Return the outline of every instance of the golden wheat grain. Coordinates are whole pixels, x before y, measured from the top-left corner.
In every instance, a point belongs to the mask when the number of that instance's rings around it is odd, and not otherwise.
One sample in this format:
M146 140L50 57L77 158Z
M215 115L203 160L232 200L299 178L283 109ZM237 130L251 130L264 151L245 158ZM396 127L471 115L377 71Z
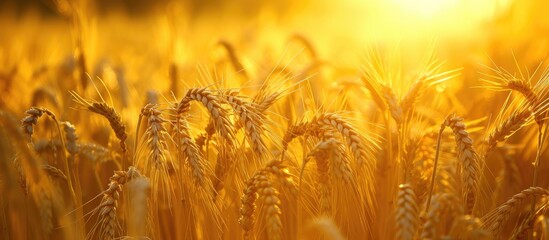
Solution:
M229 115L228 111L221 106L221 101L218 96L214 94L206 88L194 88L188 90L185 96L179 103L177 107L177 114L183 114L189 111L190 105L190 101L194 100L200 102L210 113L215 130L219 132L222 137L232 146L234 141L234 131L231 123L229 119Z
M267 231L267 235L269 239L280 239L281 237L282 225L280 217L281 213L280 207L281 203L279 198L277 189L273 187L273 182L270 178L270 175L274 175L284 183L287 181L286 176L287 171L282 162L275 160L268 163L264 168L257 171L246 183L241 200L240 216L238 221L244 232L244 238L252 238L253 234L252 229L254 228L255 220L254 215L256 208L256 199L261 198L265 206L264 209L265 213L265 220Z
M162 117L162 114L157 105L148 104L142 109L141 114L143 116L147 119L148 126L146 132L145 130L146 142L150 149L149 158L150 162L148 161L140 161L138 160L135 164L138 166L142 166L146 174L151 172L153 168L156 169L165 169L167 162L166 156L166 152L168 148L168 139L166 139L167 135L167 130L163 124L168 121Z
M73 125L69 122L63 122L64 129L66 142L66 150L72 155L73 155L77 154L79 150L78 147L77 143L78 137L76 134L76 130L74 125Z
M348 120L334 113L325 113L315 117L311 122L312 129L320 129L324 126L330 126L334 129L338 131L346 140L347 144L354 156L358 164L362 166L366 166L371 175L369 176L373 176L374 167L370 163L367 158L368 154L365 144L362 139L361 134L350 124ZM368 142L370 149L376 149L377 147L373 141Z
M263 156L267 151L267 147L262 137L263 132L265 131L263 123L265 121L265 117L262 112L256 111L257 107L255 107L254 103L245 101L242 96L238 96L239 92L234 90L225 92L222 96L229 104L233 109L235 113L239 116L240 124L244 127L248 140L252 146L253 151L259 156Z
M261 113L265 113L268 108L270 107L279 100L282 96L282 92L275 92L271 94L263 96L261 92L258 92L254 98L252 102L254 102L255 103L256 111Z
M308 158L311 157L316 160L316 165L318 176L318 180L319 200L319 204L320 214L331 215L332 206L331 199L332 194L331 187L331 178L329 173L329 169L334 167L331 163L332 159L335 158L334 151L337 151L335 143L335 139L329 139L318 143L308 154Z
M37 124L38 118L44 114L48 115L54 122L62 145L65 145L65 142L60 130L59 123L54 113L44 108L33 107L26 112L27 116L21 121L22 123L23 134L27 137L27 141L32 142L33 125ZM69 177L67 179L67 183L70 193L74 207L80 206L81 198L77 196L77 192L75 192L75 185L74 185L71 177L72 175L71 167L72 161L68 160L64 151L61 155L62 162L64 165L65 171ZM82 214L81 209L77 209L76 214L81 216ZM76 181L77 187L80 185ZM82 196L81 195L78 191L78 196Z
M188 124L185 119L177 118L176 127L175 131L177 136L179 140L179 150L185 157L191 169L192 175L194 180L197 185L202 186L206 183L204 156L197 143L195 143L190 135L189 130Z
M122 121L121 117L117 111L111 106L104 102L98 102L94 101L90 102L79 95L75 92L70 92L76 102L81 105L85 107L90 111L101 115L107 119L111 127L119 141L123 156L125 156L127 152L126 140L127 138L126 126Z
M538 102L538 97L536 93L535 94L529 82L522 80L512 79L514 80L509 80L507 83L507 87L512 90L514 90L520 93L526 98L532 109L536 109Z
M399 126L402 123L403 119L403 108L400 106L397 98L391 87L387 85L383 85L381 88L381 94L392 117Z
M234 160L233 157L233 150L235 138L233 126L230 120L228 111L221 106L222 102L219 97L206 88L193 88L188 90L185 95L177 105L176 110L177 115L181 115L188 112L190 109L190 102L194 100L202 103L204 107L206 107L210 114L214 129L224 140L223 149L218 154L218 161L215 168L214 186L217 191L221 190L223 185L222 182L225 178L228 170L232 165Z
M47 165L42 165L41 167L49 176L60 179L66 181L67 179L66 175L59 169L53 166L49 165L45 164Z
M103 193L103 197L99 206L98 209L99 218L97 223L92 230L91 237L93 237L97 226L99 232L98 239L115 239L120 234L121 230L117 215L118 202L122 190L122 186L133 179L141 177L141 175L137 169L131 166L127 171L115 171L113 175L110 179L110 182L107 189Z
M32 140L32 136L34 132L34 127L37 123L39 118L44 114L46 114L51 117L55 119L55 115L53 113L46 109L37 107L33 107L31 108L25 112L27 116L21 120L21 127L29 142L33 141Z
M396 209L396 214L395 216L397 231L396 235L398 239L409 240L414 239L417 230L418 222L418 208L416 196L413 190L409 184L401 184L399 187L399 191L397 196Z
M444 124L453 130L457 146L458 163L460 167L460 173L464 187L463 193L466 204L466 213L472 213L476 200L478 186L480 179L480 165L478 161L478 157L476 151L473 147L473 141L470 137L463 122L463 118L457 117L455 115L451 115L445 119Z
M328 153L329 158L331 162L330 167L332 174L338 178L346 183L351 183L354 177L353 175L353 171L350 164L349 158L345 151L346 149L345 145L338 139L332 131L325 131L322 138L322 142L319 142L309 154L310 155L315 155L315 149L321 150L318 153Z
M412 172L414 168L414 161L416 158L420 141L421 140L415 137L410 137L405 140L404 145L402 159L402 163L404 171L404 180L405 182L410 178L413 173Z
M255 203L258 197L257 195L260 175L256 174L246 182L246 186L243 194L241 200L240 217L238 221L240 225L245 232L245 237L249 238L251 234L251 230L252 230L255 223L255 219L254 214L256 209L256 205Z
M487 140L488 147L485 154L487 154L495 147L498 142L502 142L519 130L526 124L532 115L532 111L526 109L522 110L516 111L504 121L497 126L490 134Z
M386 107L384 99L381 92L381 87L379 83L372 77L365 76L361 78L366 88L370 93L374 101L380 110L385 111Z
M310 126L309 122L302 121L291 125L288 127L283 137L282 142L282 147L284 151L288 149L288 146L291 141L296 138L300 136L304 135L310 131L308 128L310 127Z
M146 143L149 151L145 158L138 157L134 162L134 164L137 168L142 169L144 174L150 177L153 184L158 187L154 190L153 197L153 201L157 201L161 195L159 194L164 194L165 199L171 204L171 199L173 192L172 185L169 176L169 167L173 165L171 157L168 151L169 147L168 144L173 141L167 131L165 124L169 121L163 118L162 112L158 109L158 105L148 104L142 109L140 116L145 118L147 121L147 128L144 134Z
M423 79L421 79L414 82L408 91L402 98L399 104L405 114L413 109L413 107L416 103L419 97L421 96L424 85L424 83Z
M495 238L499 238L499 237L502 232L503 228L511 216L524 201L528 199L532 199L536 196L545 196L549 195L549 191L543 188L539 187L531 187L526 189L515 195L507 201L495 209L485 215L482 219L484 223L485 228L490 231Z
M272 186L267 185L269 184L263 184L263 188L261 192L262 197L265 205L266 219L266 224L268 239L272 240L276 240L281 239L282 223L280 218L281 212L280 206L281 204L280 200L278 196L279 194L277 190Z
M288 189L293 196L297 196L299 191L296 183L294 180L295 177L290 172L287 165L284 161L280 161L275 159L267 163L264 169L264 170L277 177L277 178L282 184L285 188L286 189Z

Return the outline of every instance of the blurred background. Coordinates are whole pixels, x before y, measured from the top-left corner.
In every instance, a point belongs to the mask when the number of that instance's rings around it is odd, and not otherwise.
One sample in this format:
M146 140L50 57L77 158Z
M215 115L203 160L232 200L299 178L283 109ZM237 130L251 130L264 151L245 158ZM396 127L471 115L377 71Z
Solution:
M108 75L124 76L128 84L142 90L154 89L165 93L169 88L170 69L177 71L180 82L187 83L197 80L196 66L204 65L209 68L215 65L221 74L225 73L218 63L223 62L225 51L218 43L222 41L230 44L248 74L258 76L261 71L270 71L276 63L298 63L311 54L334 65L358 71L372 48L400 61L403 68L417 62L432 47L437 58L443 60L449 68L463 68L461 77L463 81L454 81L458 86L469 80L477 85L479 66L496 64L506 69L515 67L515 61L525 68L533 69L547 57L549 20L544 11L549 5L546 1L538 0L513 1L509 0L399 0L291 1L261 1L247 0L225 1L156 1L134 0L99 1L77 0L5 0L0 3L0 78L4 83L4 89L16 88L20 84L29 90L38 84L36 79L50 74L41 74L55 66L70 69L78 66L92 76L100 76L109 84ZM20 99L22 105L30 99ZM9 91L2 98L10 97Z

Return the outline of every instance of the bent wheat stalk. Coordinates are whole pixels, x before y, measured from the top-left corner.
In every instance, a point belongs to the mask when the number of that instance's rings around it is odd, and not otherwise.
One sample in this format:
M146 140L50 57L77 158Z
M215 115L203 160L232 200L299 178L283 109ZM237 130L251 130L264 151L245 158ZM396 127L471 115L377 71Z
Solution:
M121 118L120 114L111 106L104 102L89 101L85 99L72 90L71 94L76 102L90 111L98 114L106 118L119 141L122 152L123 159L122 160L122 167L124 167L127 155L127 149L126 142L127 136L126 127Z
M534 197L549 196L549 191L543 188L539 187L531 187L524 190L510 198L510 199L501 205L484 216L482 219L485 228L490 231L495 239L499 239L499 237L505 225L513 213L516 212L523 202L528 199L533 199Z

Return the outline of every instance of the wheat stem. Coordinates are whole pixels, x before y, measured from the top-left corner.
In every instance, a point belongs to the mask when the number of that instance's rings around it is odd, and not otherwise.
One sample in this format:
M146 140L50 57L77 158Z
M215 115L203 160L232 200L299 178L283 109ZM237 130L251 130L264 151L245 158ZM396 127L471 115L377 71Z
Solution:
M428 198L426 204L426 210L424 211L428 212L429 210L430 205L433 193L433 191L435 183L436 174L438 163L440 149L441 139L442 134L446 126L442 124L438 133L436 148L435 155L433 170L429 189Z

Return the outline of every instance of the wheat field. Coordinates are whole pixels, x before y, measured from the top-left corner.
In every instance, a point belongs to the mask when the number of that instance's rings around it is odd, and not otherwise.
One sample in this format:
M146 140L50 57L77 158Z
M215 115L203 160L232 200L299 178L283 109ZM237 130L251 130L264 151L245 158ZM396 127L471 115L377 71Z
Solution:
M42 0L0 2L0 239L406 239L549 239L549 189L547 141L549 97L549 67L545 62L549 48L549 19L545 12L549 4L542 0L492 0L344 1L331 3L311 1L139 1Z

